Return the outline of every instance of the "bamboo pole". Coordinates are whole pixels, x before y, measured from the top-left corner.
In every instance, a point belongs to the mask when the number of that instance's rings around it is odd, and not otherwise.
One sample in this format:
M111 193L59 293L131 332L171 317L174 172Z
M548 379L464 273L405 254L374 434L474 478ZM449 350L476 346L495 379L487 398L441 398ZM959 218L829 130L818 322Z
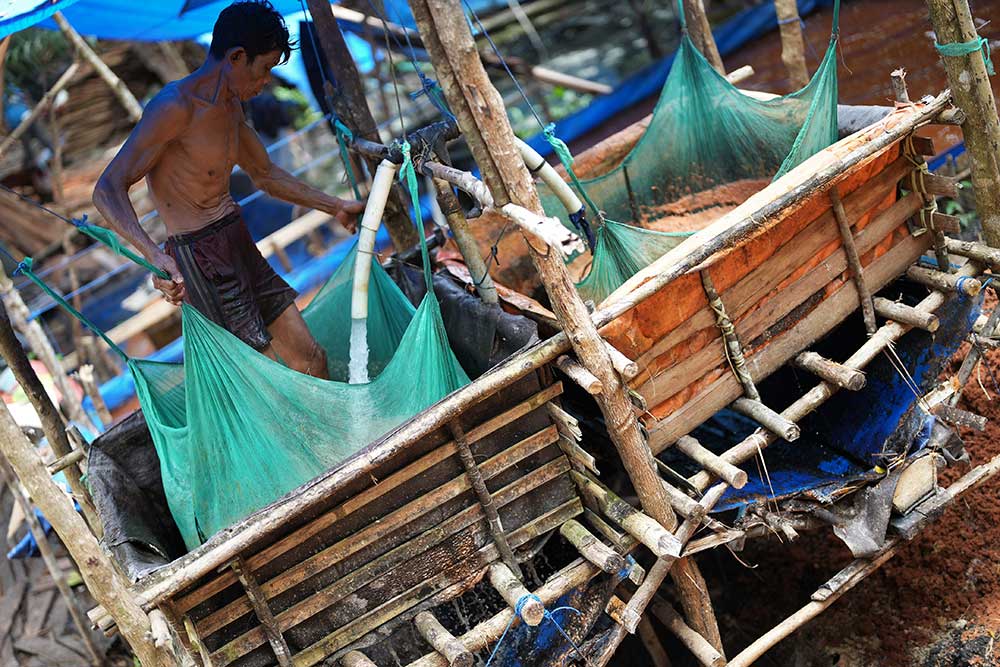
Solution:
M997 157L1000 152L1000 123L983 53L977 50L967 55L956 57L942 57L955 103L966 115L962 129L971 162L971 177L976 199L976 209L981 219L986 242L993 247L1000 247L1000 168ZM979 39L967 0L926 0L938 44L948 44L973 41Z
M496 562L490 565L488 572L488 578L493 588L507 603L512 610L518 610L523 621L530 626L538 626L544 618L545 609L542 603L531 597L529 592L506 565Z
M82 364L79 369L77 375L84 388L85 392L91 399L104 428L109 427L113 422L113 418L95 380L93 364Z
M654 596L649 608L654 616L694 655L698 662L706 667L720 667L726 664L726 659L699 634L690 628L680 615L673 607L658 596Z
M11 35L0 40L0 131L7 131L11 128L6 128L4 120L4 91L5 85L4 68L6 56L11 42Z
M775 0L774 4L778 20L782 47L782 60L788 72L792 90L798 90L805 87L809 81L809 76L806 64L803 36L800 17L798 13L796 0Z
M829 194L835 219L839 230L852 279L857 291L867 332L872 335L878 328L870 291L867 286L861 262L849 221L840 196L835 187L830 189Z
M725 76L725 69L708 20L702 0L682 0L689 35L696 46L710 63L721 75Z
M0 300L0 353L28 398L38 415L50 446L55 456L63 458L74 454L74 448L66 433L66 426L52 401L35 372L25 351L16 338L7 309ZM65 476L89 526L98 537L103 534L98 516L86 487L83 483L79 465L74 464L65 468Z
M982 283L977 279L966 276L959 276L955 274L946 273L936 270L914 265L909 268L906 273L907 277L933 290L937 290L949 294L957 292L970 297L977 296L982 287Z
M112 71L68 22L61 12L56 12L53 16L54 21L80 57L91 65L100 77L109 86L124 108L133 122L137 123L142 115L142 108L138 101L122 80Z
M326 0L306 0L315 28L313 37L318 39L327 65L335 78L337 88L335 95L330 95L334 111L356 136L375 142L381 143L376 122L367 103L364 86L342 32L331 10L331 3ZM412 247L420 241L417 232L409 217L408 207L399 186L394 186L386 204L384 222L394 246L398 250ZM378 160L366 159L370 173L374 174Z
M578 362L567 355L562 355L556 361L556 366L571 380L587 392L588 394L596 396L603 392L603 383Z
M654 667L671 667L672 664L666 651L663 647L658 636L649 619L644 617L640 621L638 627L638 634L647 652Z
M498 304L499 300L495 285L489 273L487 265L483 259L462 208L449 183L440 179L432 179L437 193L436 197L441 213L443 214L472 277L475 287L480 298L485 304Z
M377 667L377 665L361 652L356 650L349 652L342 657L340 662L343 667Z
M421 611L414 619L414 624L421 636L440 654L447 660L449 667L471 667L475 659L472 653L453 635L445 628L430 611Z
M52 525L75 561L88 588L98 602L111 612L123 636L144 666L154 666L159 664L153 644L149 641L150 623L146 614L134 600L127 584L93 536L66 496L51 479L40 458L13 419L6 405L0 407L0 448L35 503Z
M874 301L875 310L883 318L899 322L922 329L931 333L935 332L939 327L939 319L934 313L924 312L902 303L894 302L882 297L877 297Z
M31 111L0 143L0 156L4 155L9 148L18 140L46 109L53 101L56 95L66 87L81 67L78 62L73 62L64 72L50 89L44 95Z
M77 598L69 586L45 533L33 509L22 484L8 471L8 465L4 457L0 456L0 480L6 483L23 514L43 560L59 592L65 601L73 623L79 634L93 665L98 666L104 663L103 657L94 644L89 624Z
M826 358L812 351L807 351L799 354L793 361L796 366L812 373L825 381L833 383L842 388L857 392L865 386L866 380L864 373L850 368Z
M514 143L514 137L499 94L490 82L478 54L460 3L456 0L412 0L411 7L419 30L447 100L497 205L502 206L509 202L537 213L542 210L532 179ZM603 413L610 437L620 457L645 511L669 531L677 526L676 516L670 506L651 453L644 439L621 378L614 369L607 350L585 305L577 293L560 255L551 246L540 250L528 241L531 257L549 296L554 310L580 362L602 383L603 391L596 399ZM674 576L688 617L696 628L717 639L718 628L702 578L693 562L681 560Z
M589 561L609 574L615 574L621 571L625 566L625 559L609 547L604 544L576 520L571 520L564 523L560 528L560 534L576 548L579 553Z

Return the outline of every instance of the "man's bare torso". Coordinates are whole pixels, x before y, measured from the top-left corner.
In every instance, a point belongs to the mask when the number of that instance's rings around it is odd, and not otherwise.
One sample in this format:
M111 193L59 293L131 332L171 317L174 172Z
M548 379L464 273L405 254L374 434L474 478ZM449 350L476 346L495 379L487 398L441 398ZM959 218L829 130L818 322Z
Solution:
M188 106L190 121L178 136L168 143L146 177L149 192L170 235L198 230L237 210L237 206L229 194L230 174L237 160L239 145L239 128L244 122L243 111L234 95L225 100L221 94L213 101L217 91L203 88L205 84L185 79L168 85L158 95L169 95Z

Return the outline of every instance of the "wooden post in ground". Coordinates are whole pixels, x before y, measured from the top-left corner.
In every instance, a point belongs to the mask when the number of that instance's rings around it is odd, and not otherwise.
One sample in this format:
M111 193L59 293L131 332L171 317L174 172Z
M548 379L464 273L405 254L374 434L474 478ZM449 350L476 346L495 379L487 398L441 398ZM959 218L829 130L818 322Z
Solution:
M421 35L447 99L498 208L509 202L539 213L542 209L530 175L514 144L514 137L500 95L492 85L484 69L458 0L412 0L410 4ZM566 332L578 359L602 383L603 391L595 397L604 415L609 435L637 492L644 511L669 530L676 529L677 522L650 451L643 438L623 381L614 369L608 352L557 251L550 247L537 247L538 241L526 238L534 262L562 327ZM719 633L705 583L693 562L682 558L673 572L690 623L710 640L718 640Z
M782 60L788 72L792 90L797 90L806 86L809 81L809 74L806 66L802 28L796 0L775 0L775 6L781 38L782 48Z
M315 30L313 36L320 44L329 69L335 78L336 89L330 100L338 117L359 137L381 143L377 125L369 109L360 75L331 9L330 1L324 0L306 0ZM410 248L419 243L419 236L409 217L407 204L399 187L395 185L385 207L384 222L397 253ZM378 160L368 160L369 172L374 174Z
M1000 169L997 164L1000 151L1000 128L995 101L990 83L983 51L977 50L963 56L942 56L954 102L967 115L962 129L971 164L971 178L976 200L976 209L981 219L985 241L991 246L1000 248ZM942 45L969 42L979 39L967 0L926 0L937 42Z
M0 300L0 354L11 370L17 382L22 388L38 415L50 447L57 458L69 455L74 449L66 433L66 426L32 367L26 353L17 340L7 310ZM80 469L76 464L65 468L65 475L74 496L79 503L87 522L97 536L102 536L101 525L87 490L83 483Z
M47 368L57 389L62 396L65 410L69 419L89 427L94 427L83 409L81 401L68 382L65 371L44 331L36 320L30 319L30 312L9 276L0 270L0 296L13 326L26 340L29 346Z
M129 115L132 121L137 123L142 115L142 108L138 101L122 80L112 71L68 22L60 12L56 12L53 17L59 28L81 58L90 64L111 89Z
M77 564L85 583L93 596L115 619L120 632L144 667L153 667L160 664L150 634L149 618L137 603L123 577L102 550L97 540L77 513L66 495L53 481L37 453L15 422L6 405L0 404L0 450L8 461L34 503L49 521Z
M725 68L712 33L702 0L682 0L688 33L695 45L709 62L720 74L725 75Z

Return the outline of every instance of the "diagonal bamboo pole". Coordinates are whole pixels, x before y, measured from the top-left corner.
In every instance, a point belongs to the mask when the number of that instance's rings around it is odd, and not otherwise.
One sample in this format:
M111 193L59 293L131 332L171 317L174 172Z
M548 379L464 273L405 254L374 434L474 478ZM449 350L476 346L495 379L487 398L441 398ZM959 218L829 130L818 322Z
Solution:
M25 118L0 142L0 157L8 150L13 143L17 141L48 107L59 92L67 86L80 67L80 63L74 62L69 66L52 87L42 98Z
M543 210L530 175L514 143L514 137L501 98L486 74L460 4L457 0L412 0L411 5L420 33L448 102L498 207L510 202L535 212ZM604 416L608 432L646 512L669 530L676 528L677 522L649 449L645 442L621 378L614 369L608 352L558 253L551 247L539 249L526 237L534 265L540 275L553 307L579 360L602 383L603 391L596 398ZM720 643L718 629L704 580L692 561L682 559L673 573L691 624L714 644Z

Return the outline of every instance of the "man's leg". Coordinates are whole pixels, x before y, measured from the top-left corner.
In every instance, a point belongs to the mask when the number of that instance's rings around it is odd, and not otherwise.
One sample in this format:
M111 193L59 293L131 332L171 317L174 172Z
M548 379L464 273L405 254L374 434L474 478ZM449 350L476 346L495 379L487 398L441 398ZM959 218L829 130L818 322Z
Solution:
M267 328L272 337L271 344L262 351L269 356L277 355L289 367L299 372L323 379L329 379L327 365L327 357L325 352L314 339L296 305L292 302Z

